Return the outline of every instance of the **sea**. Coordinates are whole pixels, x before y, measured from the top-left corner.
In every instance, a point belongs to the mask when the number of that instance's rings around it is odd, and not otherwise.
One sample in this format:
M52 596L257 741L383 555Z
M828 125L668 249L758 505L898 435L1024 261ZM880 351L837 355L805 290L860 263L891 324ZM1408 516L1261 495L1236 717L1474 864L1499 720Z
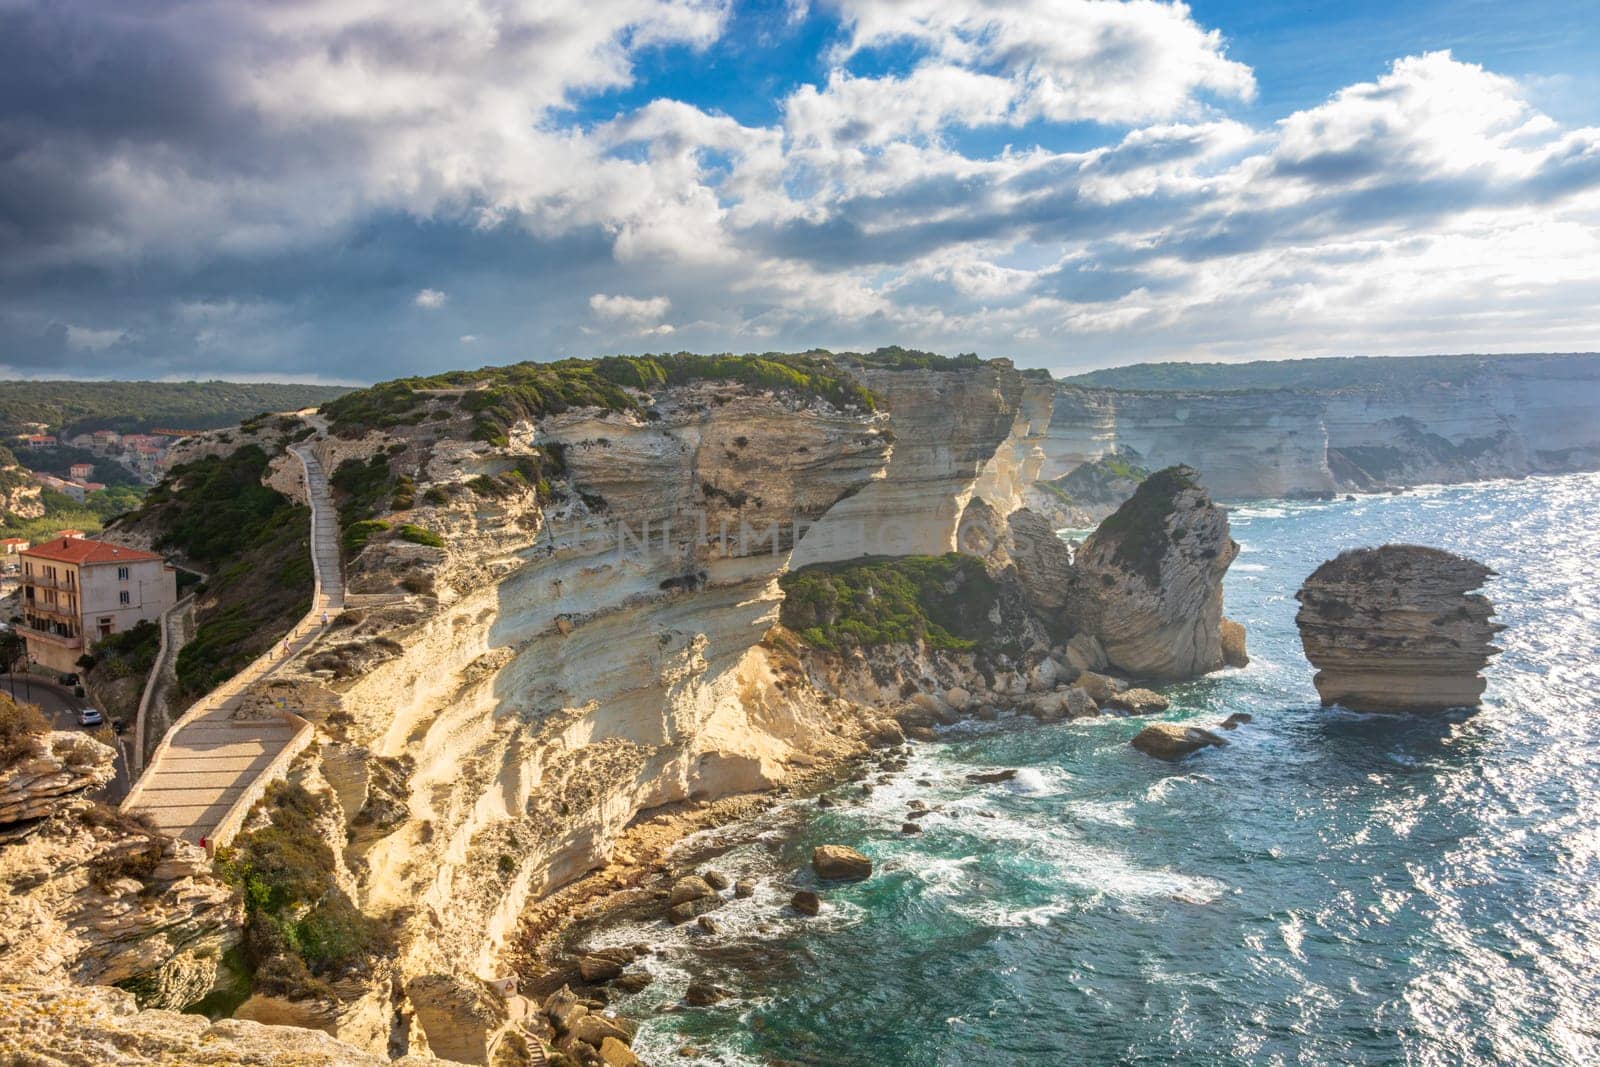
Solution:
M1234 711L1254 716L1221 747L1172 766L1137 753L1127 743L1148 719L1108 717L1049 726L1022 719L949 728L939 742L918 744L907 772L833 789L834 808L798 797L753 822L701 834L680 846L711 868L757 881L757 895L717 910L718 935L640 915L580 931L589 946L650 943L653 984L614 1005L644 1023L636 1047L648 1064L790 1065L1327 1064L1600 1064L1600 474L1439 487L1331 502L1253 502L1230 510L1240 554L1225 579L1226 612L1248 626L1251 664L1164 691L1174 706L1159 718L1213 725ZM1363 715L1320 706L1294 625L1296 588L1317 565L1344 549L1392 542L1432 545L1473 556L1499 572L1485 588L1505 626L1480 710L1430 718ZM874 877L849 885L819 885L807 867L812 847L847 843L874 859ZM721 987L727 999L703 1009L676 1003L694 978ZM823 914L807 919L783 907L797 887L822 891ZM914 837L900 831L913 800L933 808ZM1007 782L977 785L969 774L1016 769Z

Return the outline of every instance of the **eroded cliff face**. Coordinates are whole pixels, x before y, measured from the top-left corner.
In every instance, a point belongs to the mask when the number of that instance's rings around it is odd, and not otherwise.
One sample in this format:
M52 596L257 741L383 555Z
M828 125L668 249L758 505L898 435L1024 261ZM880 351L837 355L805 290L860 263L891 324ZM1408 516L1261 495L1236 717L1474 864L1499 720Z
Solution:
M223 952L239 941L242 912L234 892L212 875L205 853L192 845L152 832L110 808L90 800L87 795L113 778L114 751L84 734L50 731L25 737L0 771L0 968L11 982L123 984L150 1006L177 1010L211 990Z
M1115 448L1131 449L1151 470L1182 463L1199 470L1210 490L1220 498L1271 497L1333 490L1335 483L1327 462L1327 433L1322 422L1323 404L1319 397L1282 390L1229 393L1097 391L1062 384L1058 390L1046 453L1054 451L1044 470L1068 474L1078 463L1099 457Z
M1225 511L1213 504L1195 469L1179 466L1160 471L1144 481L1134 495L1081 544L1074 561L1077 584L1065 607L1071 631L1097 638L1112 668L1136 678L1167 682L1190 678L1222 668L1227 660L1242 657L1242 648L1224 655L1222 578L1239 550L1231 538Z
M1260 389L1227 392L1110 390L1060 384L1043 450L1042 479L1049 481L1117 447L1134 449L1151 469L1181 462L1197 468L1213 493L1224 499L1309 495L1588 469L1600 466L1600 356L1495 359L1464 378L1446 378L1403 389L1373 385L1329 391Z
M1437 549L1407 545L1389 545L1348 551L1325 563L1309 576L1295 597L1301 604L1296 620L1307 660L1317 669L1314 681L1324 705L1339 704L1358 711L1425 713L1478 705L1486 684L1480 672L1498 650L1490 642L1503 627L1490 621L1494 608L1486 597L1475 593L1494 572L1474 560Z
M448 415L353 438L318 436L313 446L328 470L380 457L407 479L408 508L382 514L390 529L375 534L346 567L352 605L283 691L319 729L320 747L294 777L332 801L348 833L339 846L352 900L399 931L399 957L360 1007L262 1001L254 1018L311 1024L375 1050L386 1040L369 1008L410 1015L402 991L426 975L493 974L528 902L603 864L622 831L642 814L772 787L865 747L877 724L860 709L800 682L792 662L761 639L774 625L782 595L775 579L794 565L795 544L868 495L913 548L953 542L958 511L987 462L1016 425L1021 376L1005 364L947 371L862 371L890 411L851 410L725 382L657 389L643 413L582 409L516 423L503 446L476 441ZM437 535L438 546L395 536L406 523ZM427 1022L415 1018L408 1048L428 1045Z
M985 500L1002 516L1026 505L1029 490L1039 478L1047 457L1043 447L1047 438L1054 405L1055 385L1051 379L1035 371L1023 375L1022 390L1011 431L984 466L974 488L973 497Z
M989 502L1004 514L1019 504L1015 484L1033 463L1034 419L1041 417L1039 390L1034 390L1029 414L1024 415L1025 378L1007 360L995 360L976 368L921 370L858 369L855 376L886 401L894 446L886 474L834 508L803 536L793 555L793 567L874 555L941 554L953 550L960 517L986 471L995 493L1005 499ZM1001 451L1007 455L991 468L991 462Z

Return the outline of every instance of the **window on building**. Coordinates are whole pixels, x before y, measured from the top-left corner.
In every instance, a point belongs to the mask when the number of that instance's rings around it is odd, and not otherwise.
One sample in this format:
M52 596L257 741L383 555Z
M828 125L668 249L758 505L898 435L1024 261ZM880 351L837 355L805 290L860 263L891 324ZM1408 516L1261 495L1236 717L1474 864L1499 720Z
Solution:
M123 605L129 605L131 602L131 593L128 591L121 591L119 594L119 602Z
M118 568L118 579L121 581L128 581L130 576L130 567L123 566Z

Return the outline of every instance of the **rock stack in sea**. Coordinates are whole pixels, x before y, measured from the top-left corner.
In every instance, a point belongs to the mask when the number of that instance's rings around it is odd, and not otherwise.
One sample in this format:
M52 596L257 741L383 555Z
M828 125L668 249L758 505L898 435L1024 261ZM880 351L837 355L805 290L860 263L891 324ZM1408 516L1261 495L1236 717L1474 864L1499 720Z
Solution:
M1498 650L1490 642L1503 627L1490 621L1494 605L1476 590L1495 572L1477 561L1434 548L1407 544L1350 550L1319 566L1296 594L1301 606L1296 618L1307 660L1318 670L1314 680L1323 704L1371 712L1424 713L1479 704L1486 683L1479 672Z
M1071 630L1097 638L1111 667L1120 673L1154 681L1177 681L1195 677L1243 659L1243 627L1233 628L1228 650L1224 652L1222 578L1239 550L1230 535L1226 513L1212 502L1193 468L1175 465L1149 476L1130 499L1085 540L1075 558L1077 586L1067 608Z

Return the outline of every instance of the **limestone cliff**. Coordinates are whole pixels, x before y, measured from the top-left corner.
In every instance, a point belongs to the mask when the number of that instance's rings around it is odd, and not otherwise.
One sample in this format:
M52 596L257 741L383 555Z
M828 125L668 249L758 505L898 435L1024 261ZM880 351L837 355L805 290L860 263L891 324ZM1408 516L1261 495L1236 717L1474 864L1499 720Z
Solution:
M1182 462L1197 469L1218 498L1298 496L1590 469L1600 466L1600 356L1447 357L1415 361L1409 377L1298 388L1232 388L1219 368L1219 388L1138 389L1127 386L1140 379L1137 367L1112 376L1119 389L1060 382L1045 440L1041 477L1048 482L1117 447L1135 449L1152 468ZM1248 374L1252 364L1229 368L1240 381L1263 380Z
M1078 585L1065 608L1071 631L1096 637L1112 667L1134 677L1161 681L1191 678L1220 668L1225 662L1222 634L1222 578L1237 553L1225 512L1213 504L1194 469L1180 466L1161 470L1144 481L1134 495L1083 542L1074 559Z
M1128 448L1120 446L1111 451L1080 464L1070 472L1055 479L1031 482L1024 494L1024 505L1044 518L1053 529L1092 527L1110 515L1131 496L1150 471L1142 465L1140 456Z
M718 798L780 786L864 747L882 735L881 706L921 695L943 709L1004 700L1049 716L1093 713L1093 702L1070 698L1065 624L1072 555L1043 518L1017 505L1018 485L1033 477L1048 391L1003 361L929 361L912 365L810 354L777 361L672 357L490 368L362 390L279 429L307 442L333 485L345 552L346 606L305 658L284 666L260 695L263 708L292 707L316 727L316 741L246 827L235 871L297 819L298 855L326 855L325 869L302 878L318 908L348 901L353 924L375 923L388 935L299 969L270 931L246 941L273 967L240 1014L316 1027L370 1050L446 1047L476 1022L420 1005L413 994L496 973L527 905L606 863L626 827L657 812L690 812ZM973 613L943 593L973 635L887 646L872 655L813 656L775 625L785 595L778 581L803 562L851 561L864 552L946 558L968 513L985 516L1007 558L969 577L986 591ZM261 478L286 496L300 488L274 459ZM978 507L980 483L1006 500Z
M1055 387L1047 373L1024 371L1021 395L1011 431L983 468L974 489L974 498L986 500L1002 516L1027 504L1027 493L1038 478L1046 458L1043 446L1047 436L1053 410Z
M1437 549L1405 544L1347 551L1317 568L1296 595L1301 605L1296 620L1307 659L1318 669L1314 679L1323 705L1338 704L1356 710L1382 712L1431 712L1478 705L1486 684L1480 672L1497 650L1490 642L1503 627L1489 621L1494 609L1486 597L1472 592L1495 573L1476 561Z
M1022 379L1007 363L933 369L850 368L870 388L879 410L787 387L770 388L715 376L606 394L606 401L501 417L500 379L408 389L394 403L418 405L401 420L370 410L385 399L357 394L362 420L334 415L310 443L333 482L346 526L348 610L275 690L317 726L320 745L291 775L344 830L323 835L335 850L339 890L396 934L393 964L368 967L367 988L256 997L245 1009L254 1019L305 1022L378 1051L392 1038L383 1018L411 1018L407 1048L424 1048L437 1039L407 993L422 978L493 973L527 903L604 864L621 832L641 815L774 786L866 745L876 724L857 708L802 685L775 646L763 643L783 597L775 579L793 567L794 548L863 497L914 544L953 544L959 507L1016 422Z
M1038 388L1034 388L1029 425L1017 432L1025 389L1024 378L1007 360L995 360L977 367L901 370L867 366L853 372L887 404L894 447L885 475L836 507L806 533L794 553L793 567L873 555L939 554L953 550L959 518L985 471L1003 499L989 502L1003 513L1014 508L1015 484L1032 463L1033 419L1040 418ZM1011 454L1000 469L988 470L1002 444ZM1030 453L1018 460L1016 450Z
M18 742L0 774L0 968L9 980L50 983L123 984L151 1006L180 1009L211 990L223 952L238 941L241 913L233 891L216 879L202 850L153 832L86 796L113 777L113 750L85 735L69 732L29 733Z
M1045 450L1058 449L1045 465L1046 477L1069 473L1081 462L1096 458L1116 448L1132 450L1151 469L1182 463L1199 470L1211 492L1222 498L1275 497L1298 493L1331 491L1336 486L1327 461L1327 432L1322 422L1323 402L1316 396L1281 390L1230 393L1138 391L1099 392L1061 384Z

